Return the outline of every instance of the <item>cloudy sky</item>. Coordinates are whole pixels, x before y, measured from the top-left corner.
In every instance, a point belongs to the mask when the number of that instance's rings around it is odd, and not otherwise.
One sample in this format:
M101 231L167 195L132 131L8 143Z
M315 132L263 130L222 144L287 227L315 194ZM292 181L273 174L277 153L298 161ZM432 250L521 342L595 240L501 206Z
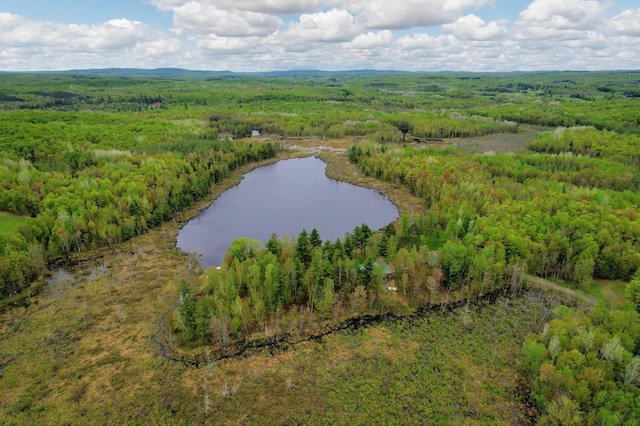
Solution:
M260 71L300 69L340 70L361 69L428 71L451 70L483 71L640 69L640 0L241 0L0 0L0 71L60 70L115 67L157 68L168 67L211 70Z

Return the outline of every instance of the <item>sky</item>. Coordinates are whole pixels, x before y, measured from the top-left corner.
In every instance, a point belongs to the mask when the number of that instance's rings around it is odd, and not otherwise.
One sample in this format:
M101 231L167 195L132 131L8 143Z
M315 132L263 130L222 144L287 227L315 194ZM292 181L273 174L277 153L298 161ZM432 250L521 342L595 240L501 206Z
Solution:
M332 71L347 70L461 71L614 70L640 70L640 0L244 0L0 0L0 71L40 71L99 68L149 68L172 67L197 70L266 71L311 69Z

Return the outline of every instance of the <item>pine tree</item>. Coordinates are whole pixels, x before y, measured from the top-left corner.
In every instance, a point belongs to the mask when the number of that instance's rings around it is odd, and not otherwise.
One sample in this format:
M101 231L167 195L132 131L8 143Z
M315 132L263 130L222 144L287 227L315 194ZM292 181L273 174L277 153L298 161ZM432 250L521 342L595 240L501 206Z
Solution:
M311 251L311 245L308 234L306 230L302 230L297 239L296 244L296 256L305 267L306 267L310 264L312 256Z
M322 241L319 233L316 228L313 228L310 234L309 239L310 243L313 248L318 248L322 245Z

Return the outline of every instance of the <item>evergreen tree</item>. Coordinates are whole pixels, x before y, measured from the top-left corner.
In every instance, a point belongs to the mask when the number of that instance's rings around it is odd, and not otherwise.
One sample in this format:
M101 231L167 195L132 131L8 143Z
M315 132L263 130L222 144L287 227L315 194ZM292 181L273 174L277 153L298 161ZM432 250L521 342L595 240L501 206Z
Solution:
M305 267L306 267L310 264L312 257L310 240L307 231L303 229L299 235L296 244L296 256Z
M322 245L322 241L319 233L316 228L313 228L311 232L309 237L309 241L312 247L314 248L318 248Z
M179 286L179 294L180 296L178 310L178 319L179 326L183 331L184 336L188 340L192 339L196 324L195 318L196 310L196 304L192 296L190 287L188 281L182 280Z
M386 258L388 250L388 246L389 240L387 235L386 234L382 234L379 240L378 247L378 255L381 257Z
M266 244L266 248L278 258L279 258L282 252L282 245L280 241L278 239L277 234L273 233L269 239Z

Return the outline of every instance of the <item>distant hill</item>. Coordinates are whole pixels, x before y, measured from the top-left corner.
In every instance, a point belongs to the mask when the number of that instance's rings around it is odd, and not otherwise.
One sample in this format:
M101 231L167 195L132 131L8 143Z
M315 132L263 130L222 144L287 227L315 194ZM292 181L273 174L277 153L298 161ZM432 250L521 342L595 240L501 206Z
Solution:
M105 68L103 69L78 69L58 71L45 71L17 72L17 73L40 74L94 75L107 76L120 76L181 79L188 78L227 77L231 76L244 77L287 78L294 78L298 77L315 78L331 76L354 77L369 75L392 74L406 74L411 73L406 71L378 70L359 70L337 71L307 70L274 71L264 72L243 72L200 70L191 70L179 68L162 68L152 69L130 68Z
M59 73L79 75L128 76L155 78L175 78L198 77L207 77L213 74L222 75L228 75L233 73L226 71L219 71L190 70L178 68L163 68L151 69L129 68L107 68L105 69L90 69L78 70L58 71L54 73Z

